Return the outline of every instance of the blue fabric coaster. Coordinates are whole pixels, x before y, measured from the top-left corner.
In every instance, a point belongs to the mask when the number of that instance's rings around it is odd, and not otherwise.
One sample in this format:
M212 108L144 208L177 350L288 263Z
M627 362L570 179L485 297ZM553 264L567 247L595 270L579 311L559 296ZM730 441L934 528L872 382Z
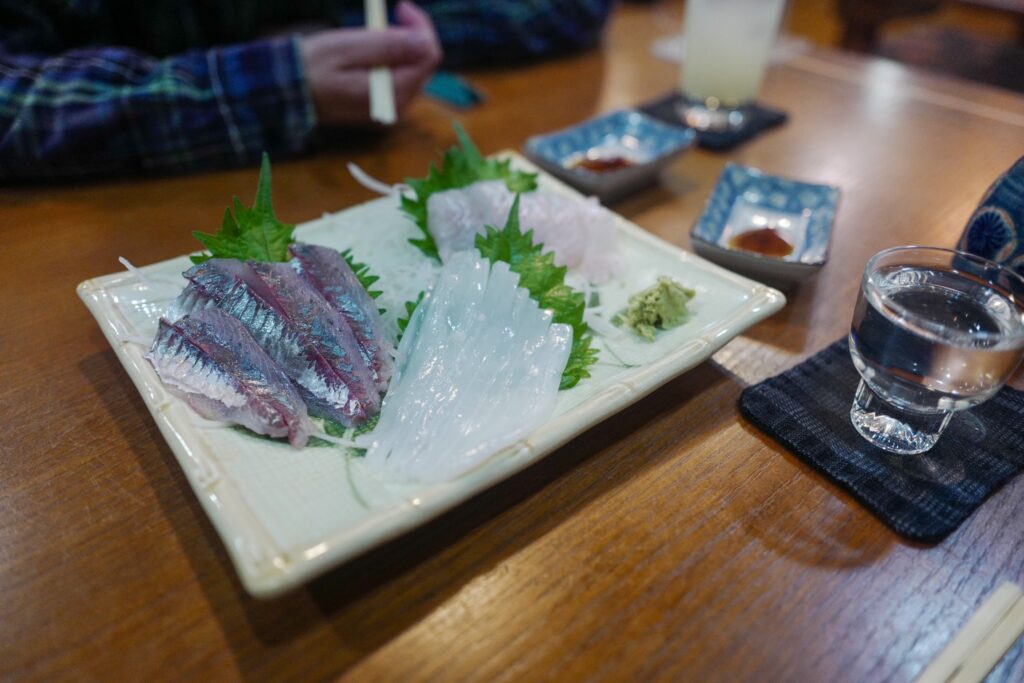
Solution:
M783 124L788 118L785 112L760 105L756 103L743 108L746 124L738 130L721 132L703 131L696 130L699 145L704 148L716 151L730 150L767 130ZM673 92L638 107L638 110L664 122L684 128L689 127L679 118L678 107L687 101L680 92Z
M925 454L907 456L888 453L868 443L855 430L848 417L859 376L851 361L846 339L836 342L797 367L744 390L739 403L744 416L804 461L850 492L863 505L899 534L917 541L939 541L957 528L987 497L1024 468L1024 393L1007 387L979 407L957 414L935 447Z

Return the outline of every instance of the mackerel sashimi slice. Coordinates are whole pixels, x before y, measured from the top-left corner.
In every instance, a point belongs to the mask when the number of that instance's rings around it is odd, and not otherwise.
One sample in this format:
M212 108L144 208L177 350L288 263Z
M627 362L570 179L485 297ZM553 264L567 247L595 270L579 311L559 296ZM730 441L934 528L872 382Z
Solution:
M348 387L353 399L358 401L367 417L377 413L380 407L380 394L376 389L372 372L364 357L355 334L345 318L309 283L305 280L287 263L262 263L250 262L249 266L263 284L273 305L293 323L303 336L331 366ZM259 284L248 281L257 293L261 291Z
M308 407L310 414L349 426L361 425L378 408L379 400L368 369L352 346L354 341L350 330L339 329L331 316L332 310L321 297L296 275L287 264L276 264L286 277L276 279L271 272L265 280L251 265L232 259L212 259L190 269L184 275L190 282L170 308L168 316L176 316L207 308L218 308L239 320L263 348L297 386ZM323 318L318 318L318 312L328 310Z
M375 302L363 286L356 274L338 251L327 247L294 242L289 248L293 258L291 266L335 308L348 323L357 340L364 359L371 369L376 387L381 392L385 391L393 371L394 341L386 331Z
M207 309L188 315L173 323L162 319L152 347L146 356L167 388L182 398L204 418L241 424L254 432L273 437L286 437L294 447L304 447L312 430L305 405L289 379L238 320L217 309Z
M519 278L502 261L492 265L474 250L453 254L443 268L433 290L416 309L398 347L396 371L382 406L379 422L367 439L366 465L383 478L407 482L439 482L457 477L498 451L531 434L549 418L555 407L561 378L572 343L572 329L566 325L552 323L550 312L541 310L524 289L518 287Z

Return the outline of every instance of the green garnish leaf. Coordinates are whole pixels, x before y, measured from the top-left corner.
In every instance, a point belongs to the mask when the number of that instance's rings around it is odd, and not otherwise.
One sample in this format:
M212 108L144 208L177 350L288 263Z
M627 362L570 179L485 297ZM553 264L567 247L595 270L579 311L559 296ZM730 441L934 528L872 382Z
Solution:
M362 425L352 428L348 428L331 420L326 419L322 419L324 432L331 436L346 439L351 439L370 432L377 426L379 419L379 413L372 416ZM360 448L350 448L349 450L355 457L362 457L366 454L366 449ZM332 446L337 447L335 444L321 440L323 443L327 443ZM316 438L311 436L311 441Z
M209 252L191 257L193 263L201 263L211 258L230 258L268 262L289 261L288 245L292 243L294 226L278 221L273 210L271 198L271 172L269 156L264 152L255 200L251 208L247 207L235 196L232 207L226 208L220 231L213 235L197 231L192 233Z
M592 333L583 319L585 304L584 295L563 283L568 268L554 264L554 253L543 251L543 245L533 241L533 230L522 233L519 221L519 195L517 195L511 207L505 227L499 230L487 225L485 234L476 236L475 246L490 262L503 261L509 264L510 270L520 276L519 286L525 288L542 309L550 309L553 314L553 322L569 325L573 331L573 342L569 358L563 374L560 389L569 389L583 379L590 377L589 368L597 361L598 351L592 347Z
M402 336L404 333L415 310L424 298L426 293L425 291L421 291L414 301L408 301L404 304L406 315L398 318L397 323L399 329L398 340L400 341Z
M574 338L567 363L561 379L560 390L568 389L576 385L582 379L590 377L589 368L598 361L598 350L592 347L593 338L589 331L577 338L574 329Z
M510 160L487 159L481 155L478 149L460 125L456 123L454 127L459 144L445 153L440 170L432 163L425 179L407 179L406 183L415 193L415 198L403 196L401 200L401 208L412 219L422 232L422 237L408 240L427 256L439 260L439 253L435 242L428 229L427 205L429 197L436 192L464 187L482 180L504 180L510 191L519 193L533 191L537 186L535 174L511 170Z
M372 290L372 286L381 278L371 273L368 265L355 261L351 249L347 249L341 252L342 257L353 271L363 288L371 298L376 299L383 293L379 290Z
M345 438L349 429L343 425L330 419L322 419L323 429L326 434L340 438Z
M377 413L369 418L365 423L353 429L353 438L373 431L376 427L379 421L380 413ZM362 451L359 455L364 455L366 450L358 449Z

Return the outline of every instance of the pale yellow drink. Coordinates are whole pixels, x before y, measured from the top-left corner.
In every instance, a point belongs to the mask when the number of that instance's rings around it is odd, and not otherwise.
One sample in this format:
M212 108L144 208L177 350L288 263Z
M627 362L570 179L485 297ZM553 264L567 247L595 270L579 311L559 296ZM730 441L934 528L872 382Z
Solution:
M734 107L756 99L785 5L785 0L687 0L684 26L686 53L681 85L683 92L693 100L704 101L710 106Z

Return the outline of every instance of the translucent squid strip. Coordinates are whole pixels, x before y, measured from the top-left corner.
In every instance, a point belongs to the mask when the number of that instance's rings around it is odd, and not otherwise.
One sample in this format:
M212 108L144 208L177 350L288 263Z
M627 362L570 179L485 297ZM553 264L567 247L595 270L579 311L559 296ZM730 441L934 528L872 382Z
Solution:
M412 482L437 482L454 478L486 459L489 455L531 434L550 417L556 402L560 380L572 343L571 327L552 323L550 313L541 309L518 284L518 277L502 262L492 266L474 250L452 254L442 270L432 293L418 306L399 345L395 373L382 406L379 423L369 436L366 464L383 478Z
M521 194L520 205L520 221L523 231L534 230L534 242L540 242L555 255L556 264L579 270L592 283L603 284L617 276L622 268L613 215L594 200L578 198L541 190ZM501 180L478 182L465 187L433 193L428 200L428 227L445 263L456 252L473 248L476 234L483 233L486 224L497 228L504 226L515 196Z
M305 445L312 430L304 403L284 372L276 365L239 321L218 309L207 309L188 315L173 323L161 319L157 336L147 357L168 389L183 399L204 418L240 424L255 432L273 437L287 437L292 445L300 448Z

